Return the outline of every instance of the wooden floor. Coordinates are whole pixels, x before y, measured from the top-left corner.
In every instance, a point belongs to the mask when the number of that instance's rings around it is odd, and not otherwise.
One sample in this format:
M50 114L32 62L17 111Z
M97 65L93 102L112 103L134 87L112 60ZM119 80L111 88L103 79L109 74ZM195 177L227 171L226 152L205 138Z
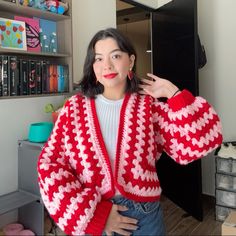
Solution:
M201 222L190 216L182 209L175 205L174 203L164 196L162 196L161 203L162 201L162 206L166 227L167 235L180 235L178 236L187 235L221 235L221 222L215 220L215 205L213 199L208 197L204 197L203 206L204 218L202 222Z

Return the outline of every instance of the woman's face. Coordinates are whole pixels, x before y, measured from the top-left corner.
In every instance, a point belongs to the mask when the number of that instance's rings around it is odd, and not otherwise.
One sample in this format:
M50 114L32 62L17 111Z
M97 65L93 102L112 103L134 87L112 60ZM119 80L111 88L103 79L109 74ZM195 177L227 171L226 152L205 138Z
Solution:
M128 71L132 68L134 64L135 56L133 55L129 56L128 53L122 52L118 46L116 41L112 38L108 38L97 41L95 45L95 60L93 66L94 72L98 81L104 86L104 94L111 94L115 93L124 94L126 88L127 78Z

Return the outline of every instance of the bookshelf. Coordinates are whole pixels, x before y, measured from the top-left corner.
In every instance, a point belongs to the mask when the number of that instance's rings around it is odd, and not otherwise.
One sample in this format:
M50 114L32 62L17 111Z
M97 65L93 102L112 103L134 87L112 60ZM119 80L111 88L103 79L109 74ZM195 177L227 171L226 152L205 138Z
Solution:
M15 191L8 194L4 195L0 197L0 215L4 214L21 207L36 201L40 201L40 199L39 197L28 192L23 191L19 190L20 191Z
M73 58L72 35L72 0L62 0L69 3L69 8L67 12L63 15L58 14L47 11L43 11L32 7L23 6L18 3L13 3L6 1L0 0L0 18L14 19L14 16L20 16L33 18L34 17L42 19L56 22L57 28L57 52L55 53L39 52L25 51L14 49L10 49L0 48L0 55L13 55L18 57L22 59L33 60L40 60L51 61L53 64L68 65L68 72L69 70L68 79L69 83L68 85L69 89L65 92L53 92L38 94L21 95L17 95L11 96L10 94L5 96L0 95L0 99L9 99L14 98L42 96L61 95L67 95L71 93L73 89Z
M19 140L18 143L18 190L9 193L4 195L0 196L0 216L13 211L17 210L17 222L23 224L25 228L31 229L36 235L45 235L45 227L46 229L45 220L45 210L44 205L41 199L37 179L38 176L37 171L37 159L43 147L44 143L33 143L23 140Z

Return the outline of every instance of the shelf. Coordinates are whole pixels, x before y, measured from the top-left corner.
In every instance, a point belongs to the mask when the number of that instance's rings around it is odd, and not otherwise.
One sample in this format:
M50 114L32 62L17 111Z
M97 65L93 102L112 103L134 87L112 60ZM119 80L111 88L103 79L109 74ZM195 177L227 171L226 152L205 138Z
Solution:
M66 15L62 15L54 13L47 11L42 11L42 10L31 7L24 6L13 3L0 0L0 11L5 11L10 12L13 14L22 15L26 17L36 17L45 19L50 20L56 21L60 21L68 19L70 19L70 16ZM30 7L30 11L28 10Z
M1 196L0 197L0 215L8 212L23 206L33 202L36 201L40 201L40 198L37 196L24 191L17 191Z
M217 174L228 175L226 176L236 177L236 173L228 172L218 170L216 173Z
M7 100L10 99L15 99L30 98L37 98L44 97L59 96L69 96L74 95L70 92L65 92L63 93L44 94L40 94L28 95L24 95L8 96L0 96L0 100L7 99Z
M228 208L235 210L236 210L236 207L234 206L225 205L220 203L217 203L214 205L218 206Z
M38 52L25 51L13 49L8 49L0 48L0 54L15 54L19 55L36 56L46 57L61 58L70 57L70 55L69 54L57 53L48 53L40 52L36 53Z
M19 146L24 145L22 144L29 146L35 147L39 149L42 149L45 143L46 142L38 143L31 142L27 140L19 140L18 143Z

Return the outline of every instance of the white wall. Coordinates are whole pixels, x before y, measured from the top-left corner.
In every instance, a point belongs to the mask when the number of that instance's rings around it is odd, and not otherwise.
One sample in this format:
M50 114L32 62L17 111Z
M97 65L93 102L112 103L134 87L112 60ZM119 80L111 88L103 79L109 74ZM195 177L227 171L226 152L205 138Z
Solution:
M44 112L44 108L45 104L50 103L57 105L63 100L62 96L52 96L50 97L24 98L12 99L6 99L0 100L0 109L1 113L0 118L0 179L0 195L8 193L17 189L18 185L18 174L17 170L18 166L17 151L17 141L20 139L27 139L28 135L28 128L31 123L43 121L51 121L51 115Z
M116 28L116 0L82 0L84 1L78 0L72 0L73 8L72 10L73 20L73 67L76 78L74 78L74 81L77 82L81 79L82 75L84 61L86 54L87 47L91 39L96 32L100 30L108 27L112 27Z
M236 0L198 0L198 29L201 40L205 47L207 55L208 61L207 65L199 71L200 94L208 100L213 105L220 116L222 122L223 128L224 141L231 141L236 140L236 91L236 58L236 13L235 15L236 4ZM203 192L211 195L215 195L215 160L213 154L208 158L204 158L202 163L203 163L202 173L203 177Z

